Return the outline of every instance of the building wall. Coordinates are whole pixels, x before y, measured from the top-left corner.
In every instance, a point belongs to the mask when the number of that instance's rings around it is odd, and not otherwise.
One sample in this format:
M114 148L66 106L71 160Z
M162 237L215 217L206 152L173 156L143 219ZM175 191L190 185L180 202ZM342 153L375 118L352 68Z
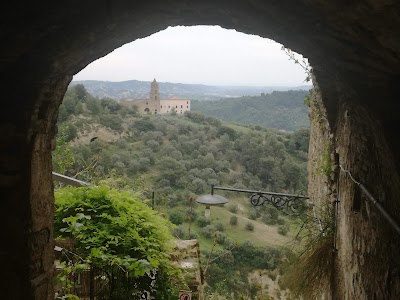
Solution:
M119 103L126 107L131 107L134 105L138 106L139 113L144 114L148 113L157 114L162 114L171 113L174 109L177 114L182 114L186 111L190 111L190 99L182 98L160 99L160 93L159 86L156 80L154 79L150 87L150 99L140 99L124 100Z
M160 102L160 108L159 112L160 114L171 113L171 111L174 107L177 114L182 114L186 111L190 111L190 101L191 100L182 98L183 99L162 99Z
M134 105L138 107L138 109L139 113L143 114L150 113L154 113L159 111L160 104L160 101L153 101L149 99L137 99L133 100L124 100L120 102L121 105L127 107L131 107Z

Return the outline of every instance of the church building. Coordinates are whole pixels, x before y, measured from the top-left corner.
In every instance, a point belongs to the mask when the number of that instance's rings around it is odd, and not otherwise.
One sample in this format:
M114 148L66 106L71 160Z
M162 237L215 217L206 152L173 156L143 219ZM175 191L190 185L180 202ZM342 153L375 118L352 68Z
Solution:
M182 114L186 111L190 111L190 99L184 98L179 98L161 99L160 96L159 86L158 82L154 79L151 83L150 94L150 99L130 99L121 101L120 104L124 106L129 107L135 105L137 106L140 113L143 114L149 113L154 114L163 114L170 113L174 111L178 114Z

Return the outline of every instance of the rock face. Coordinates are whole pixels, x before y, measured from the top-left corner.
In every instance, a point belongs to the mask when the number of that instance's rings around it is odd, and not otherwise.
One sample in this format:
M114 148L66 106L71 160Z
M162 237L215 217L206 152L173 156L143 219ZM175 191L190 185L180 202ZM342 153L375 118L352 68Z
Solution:
M72 76L96 59L127 43L174 25L216 25L273 39L308 58L313 67L320 106L324 109L323 120L317 115L317 123L325 124L314 129L311 147L314 151L310 160L316 163L319 155L325 155L322 146L329 143L333 158L332 173L324 180L310 162L310 177L321 183L310 182L310 196L317 195L322 202L340 198L338 219L336 265L327 293L336 299L399 299L399 236L348 176L337 165L342 165L364 184L396 221L400 223L399 138L400 118L397 110L398 94L397 86L400 79L400 2L392 0L330 1L324 0L262 0L172 0L166 1L91 0L87 1L54 1L50 4L34 2L11 2L0 12L1 20L0 78L3 104L0 114L0 218L1 230L0 262L2 277L8 279L0 281L3 299L52 299L53 246L52 227L53 202L51 172L51 151L53 147L58 107ZM352 210L355 202L357 214Z
M201 267L200 254L200 249L198 240L194 239L190 240L176 240L175 243L176 246L171 256L181 270L190 291L193 300L203 300L203 272Z

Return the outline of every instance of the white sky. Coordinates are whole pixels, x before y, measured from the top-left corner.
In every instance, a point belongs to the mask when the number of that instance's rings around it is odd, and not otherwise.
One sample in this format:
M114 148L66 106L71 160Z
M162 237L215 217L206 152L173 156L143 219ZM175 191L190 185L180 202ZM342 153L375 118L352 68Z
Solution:
M80 72L74 76L73 80L87 80L120 81L132 80L151 81L155 78L159 82L190 83L214 85L281 86L298 86L311 84L305 82L306 74L302 67L297 64L281 49L282 45L270 40L254 35L248 35L232 30L227 30L217 26L196 26L190 27L178 26L168 28L145 38L126 44L107 55L93 62Z

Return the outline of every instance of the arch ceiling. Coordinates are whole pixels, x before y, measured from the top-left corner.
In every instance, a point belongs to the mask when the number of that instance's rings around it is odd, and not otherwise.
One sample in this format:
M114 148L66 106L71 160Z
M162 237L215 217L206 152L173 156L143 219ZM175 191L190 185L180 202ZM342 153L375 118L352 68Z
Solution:
M399 78L400 68L399 56L400 46L396 38L400 30L399 4L395 1L332 1L314 0L292 1L288 0L274 1L251 0L243 1L209 1L182 0L168 1L92 1L45 4L28 3L21 7L10 2L10 9L1 11L2 19L7 26L3 28L0 35L5 46L0 49L1 58L0 67L5 77L20 78L22 72L27 79L30 75L39 81L48 79L49 73L53 76L73 76L91 62L107 54L126 43L142 38L171 26L180 25L215 25L272 39L307 57L313 67L323 94L332 121L334 117L336 84L338 80L345 84L350 84L359 94L367 91L365 101L374 106L374 101L369 101L372 85L375 89L385 89L385 98L390 98L389 82L395 82ZM391 115L394 110L389 106L375 105L375 109L382 113L385 117ZM28 64L30 69L26 70Z

